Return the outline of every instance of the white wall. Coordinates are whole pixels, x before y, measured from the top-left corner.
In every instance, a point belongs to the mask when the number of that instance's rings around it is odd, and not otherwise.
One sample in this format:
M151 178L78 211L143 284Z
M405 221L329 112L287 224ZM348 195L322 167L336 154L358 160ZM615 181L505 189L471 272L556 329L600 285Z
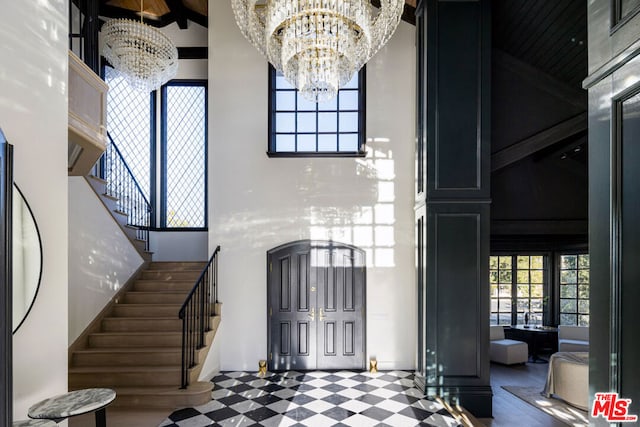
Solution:
M14 418L25 419L28 407L41 399L65 392L67 388L67 243L67 28L68 0L3 1L0 19L0 124L7 138L15 147L15 181L20 187L32 209L41 234L43 246L43 271L40 289L32 310L24 323L14 336L13 374L14 378Z
M69 343L73 343L89 324L144 262L142 258L96 194L83 177L68 177L69 191L69 302Z
M267 63L244 38L236 26L229 2L210 1L209 32L209 168L210 232L209 251L220 243L220 298L224 305L222 324L219 332L221 369L257 369L257 362L267 355L266 305L266 251L285 242L301 239L328 239L357 245L367 250L367 356L376 356L380 369L415 368L416 319L413 209L415 68L414 27L403 22L387 46L367 64L367 158L268 158L265 153L267 145Z
M206 47L208 42L208 29L190 21L187 30L181 30L175 22L165 27L160 29L164 34L172 40L177 47ZM178 72L175 79L207 79L207 59L181 59L179 62Z
M208 231L163 231L161 232L150 232L150 251L153 252L153 261L208 261L209 257L208 252Z

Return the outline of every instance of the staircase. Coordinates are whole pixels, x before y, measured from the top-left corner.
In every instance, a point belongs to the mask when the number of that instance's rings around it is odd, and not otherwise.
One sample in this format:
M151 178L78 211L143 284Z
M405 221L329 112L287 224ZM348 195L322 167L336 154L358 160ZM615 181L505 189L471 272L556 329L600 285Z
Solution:
M195 365L188 370L189 387L181 390L182 336L182 321L178 316L182 304L207 264L203 262L152 262L147 269L142 271L129 290L117 298L100 321L99 331L88 334L87 347L72 352L70 356L69 390L96 387L113 388L117 394L114 406L144 408L173 408L201 405L211 400L212 382L196 382L220 321L220 315L213 315L208 319L211 330L205 334L205 347L196 350ZM212 313L220 313L218 306Z

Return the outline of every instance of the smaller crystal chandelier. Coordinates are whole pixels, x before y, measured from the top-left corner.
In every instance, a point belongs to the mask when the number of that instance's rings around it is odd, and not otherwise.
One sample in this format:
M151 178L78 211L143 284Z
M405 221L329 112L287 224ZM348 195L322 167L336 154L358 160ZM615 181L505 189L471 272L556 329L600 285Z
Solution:
M160 31L144 23L142 18L143 8L143 0L141 0L141 15L140 22L128 19L111 19L104 24L101 31L103 39L103 55L115 69L121 73L132 87L150 92L159 88L176 75L178 66L178 54L177 49L170 39Z
M268 60L279 72L309 100L319 102L333 98L341 87L348 83L357 71L390 39L398 25L403 10L404 0L381 0L379 12L374 14L369 0L231 0L237 23L243 34Z

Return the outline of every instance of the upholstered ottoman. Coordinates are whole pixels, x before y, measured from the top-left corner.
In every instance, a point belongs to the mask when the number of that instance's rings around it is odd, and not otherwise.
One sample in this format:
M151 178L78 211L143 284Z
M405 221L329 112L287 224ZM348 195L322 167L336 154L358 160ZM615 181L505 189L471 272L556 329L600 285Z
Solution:
M524 342L509 339L505 339L503 326L490 326L490 346L489 350L490 360L496 362L508 365L512 364L525 363L528 361L528 344Z

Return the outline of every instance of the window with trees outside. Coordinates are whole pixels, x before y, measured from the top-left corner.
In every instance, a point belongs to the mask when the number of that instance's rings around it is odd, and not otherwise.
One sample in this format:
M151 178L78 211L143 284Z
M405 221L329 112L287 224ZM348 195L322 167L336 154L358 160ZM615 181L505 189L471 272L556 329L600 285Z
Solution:
M296 89L287 82L282 74L269 65L269 137L268 156L364 156L365 90L365 71L364 66L344 87L339 89L337 96L330 100L318 103L305 99Z
M499 255L501 256L490 256L490 324L508 325L525 324L525 313L530 324L542 324L543 320L545 286L547 279L547 263L545 255Z
M570 325L589 326L589 254L568 254L566 255L560 255L559 265L560 309L560 325Z

